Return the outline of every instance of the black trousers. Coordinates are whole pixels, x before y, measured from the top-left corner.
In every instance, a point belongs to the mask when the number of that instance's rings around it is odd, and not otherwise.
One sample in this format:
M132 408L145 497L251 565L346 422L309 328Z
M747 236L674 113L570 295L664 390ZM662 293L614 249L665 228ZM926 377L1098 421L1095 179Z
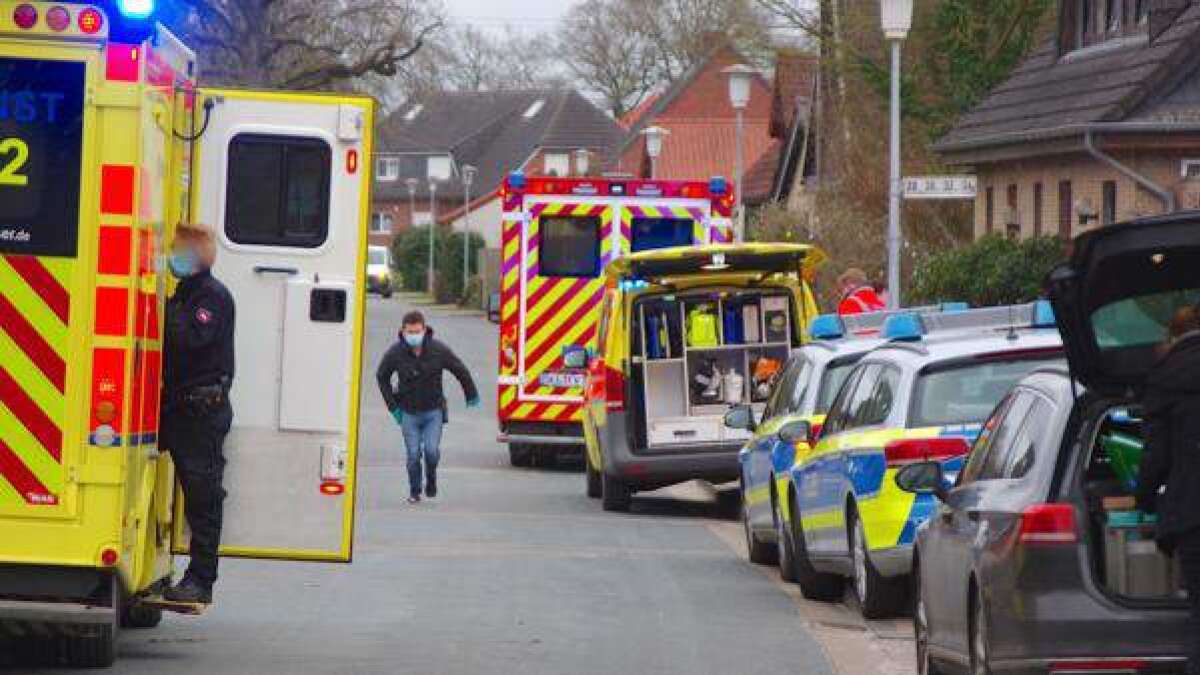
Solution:
M1188 593L1190 606L1189 631L1191 642L1188 646L1189 652L1188 675L1200 675L1200 528L1184 534L1175 539L1175 550L1180 560L1185 586Z
M172 456L185 500L184 513L191 533L190 550L190 562L187 575L210 588L217 581L219 547L223 520L223 502L226 496L223 484L225 464L223 444L231 426L232 411L227 403L223 408L203 416L194 416L184 412L165 412L162 427L162 445Z

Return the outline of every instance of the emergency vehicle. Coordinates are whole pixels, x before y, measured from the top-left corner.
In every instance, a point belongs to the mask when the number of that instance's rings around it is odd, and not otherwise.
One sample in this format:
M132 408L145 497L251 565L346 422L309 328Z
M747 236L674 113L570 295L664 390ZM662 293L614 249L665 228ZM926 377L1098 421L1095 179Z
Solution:
M499 366L499 441L508 445L513 466L527 466L543 456L564 449L580 451L585 447L582 420L588 354L595 346L605 285L602 271L613 261L629 253L671 247L729 243L733 240L731 215L734 202L732 188L723 177L702 182L623 179L530 177L516 172L500 187L503 208Z
M154 599L172 577L172 552L186 552L187 536L169 457L157 443L164 301L172 286L164 262L176 224L187 219L213 226L219 249L215 274L228 285L237 303L237 373L233 386L234 428L226 440L224 556L348 562L351 556L370 177L374 102L361 97L206 89L198 86L196 54L154 21L154 0L126 0L88 4L0 0L0 370L0 636L45 636L39 643L76 666L111 664L118 626L155 626L162 614Z

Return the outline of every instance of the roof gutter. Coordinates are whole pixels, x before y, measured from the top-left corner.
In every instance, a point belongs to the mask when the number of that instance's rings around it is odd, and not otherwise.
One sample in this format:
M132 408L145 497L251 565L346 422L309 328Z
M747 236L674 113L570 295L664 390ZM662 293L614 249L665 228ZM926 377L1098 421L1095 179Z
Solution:
M995 134L975 139L946 144L935 144L933 149L940 154L950 154L1009 145L1064 138L1074 135L1092 132L1101 133L1146 133L1150 134L1171 133L1200 133L1200 124L1188 124L1125 122L1127 123L1097 123L1065 125L1031 131L1018 131Z
M1174 193L1152 181L1147 177L1100 150L1095 143L1095 130L1087 129L1084 133L1084 149L1091 156L1129 178L1135 182L1144 189L1156 195L1163 204L1165 213L1174 213L1177 209L1177 202Z

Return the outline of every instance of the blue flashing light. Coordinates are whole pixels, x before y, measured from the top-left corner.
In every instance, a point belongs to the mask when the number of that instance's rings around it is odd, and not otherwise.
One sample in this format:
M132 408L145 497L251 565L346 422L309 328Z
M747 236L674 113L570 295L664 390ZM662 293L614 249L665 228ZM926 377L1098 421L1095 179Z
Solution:
M719 196L727 194L729 190L728 181L723 177L717 176L710 179L709 185L709 189L712 194Z
M1057 324L1056 317L1051 303L1047 300L1038 300L1034 306L1034 316L1032 324L1034 328L1056 328Z
M118 9L122 15L128 18L137 20L149 18L154 13L155 7L155 0L118 0L117 5Z
M523 189L527 186L527 179L524 173L519 171L511 173L509 177L509 183L511 187L518 190Z
M838 315L827 314L816 317L812 322L810 329L810 334L813 340L836 340L844 337L845 331L845 326Z
M968 311L970 309L970 305L965 302L946 302L941 305L940 311L945 314L959 313Z
M651 285L646 281L641 279L628 279L620 281L619 285L620 291L625 292L647 288Z
M923 336L925 331L919 315L911 313L900 313L888 317L884 324L882 334L885 339L900 341L911 341L920 340Z

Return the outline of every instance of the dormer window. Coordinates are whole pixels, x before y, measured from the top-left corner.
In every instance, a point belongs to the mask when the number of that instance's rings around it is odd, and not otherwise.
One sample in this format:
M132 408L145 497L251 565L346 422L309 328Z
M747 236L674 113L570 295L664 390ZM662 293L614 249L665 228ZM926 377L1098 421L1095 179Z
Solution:
M1061 53L1067 53L1079 49L1096 46L1110 41L1148 34L1150 0L1061 0L1062 20L1060 39Z

